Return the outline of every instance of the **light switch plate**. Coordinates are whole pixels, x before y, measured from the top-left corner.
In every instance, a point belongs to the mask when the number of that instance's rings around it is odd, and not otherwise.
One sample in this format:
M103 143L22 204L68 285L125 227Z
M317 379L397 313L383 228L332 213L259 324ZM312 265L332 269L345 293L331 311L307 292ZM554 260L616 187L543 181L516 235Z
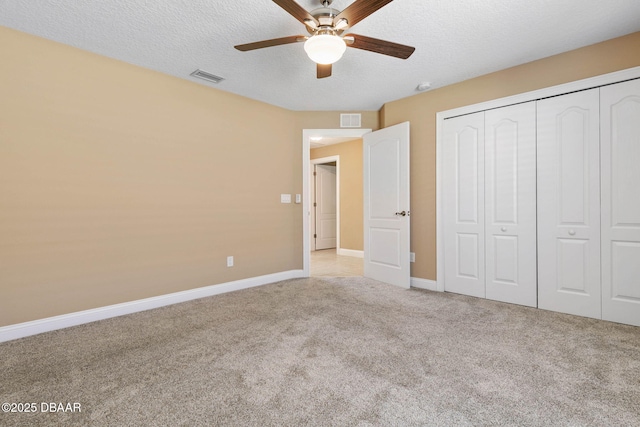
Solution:
M301 202L301 194L296 194L295 197L295 202L296 204L300 204Z
M281 203L291 203L291 194L281 194Z
M410 252L410 262L414 263L415 261L415 254L414 252Z

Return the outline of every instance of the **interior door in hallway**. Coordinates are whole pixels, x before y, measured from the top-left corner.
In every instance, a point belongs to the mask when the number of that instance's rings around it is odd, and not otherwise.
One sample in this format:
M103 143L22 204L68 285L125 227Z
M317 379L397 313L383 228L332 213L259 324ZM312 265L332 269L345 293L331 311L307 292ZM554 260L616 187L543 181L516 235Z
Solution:
M409 121L377 131L365 134L363 138L364 240L364 275L369 278L406 288L410 288L410 216L409 161Z
M601 87L601 123L602 229L602 319L640 326L640 133L640 79Z
M336 166L320 164L315 166L315 250L327 249L336 247L337 226L336 193Z

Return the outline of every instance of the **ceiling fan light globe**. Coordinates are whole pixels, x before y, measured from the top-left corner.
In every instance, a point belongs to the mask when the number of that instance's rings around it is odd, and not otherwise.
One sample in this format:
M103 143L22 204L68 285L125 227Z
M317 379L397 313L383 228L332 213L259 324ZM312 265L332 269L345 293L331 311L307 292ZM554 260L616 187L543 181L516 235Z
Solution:
M342 56L346 49L346 45L340 36L324 34L311 36L304 44L304 49L311 60L319 64L324 64L326 65L336 63Z

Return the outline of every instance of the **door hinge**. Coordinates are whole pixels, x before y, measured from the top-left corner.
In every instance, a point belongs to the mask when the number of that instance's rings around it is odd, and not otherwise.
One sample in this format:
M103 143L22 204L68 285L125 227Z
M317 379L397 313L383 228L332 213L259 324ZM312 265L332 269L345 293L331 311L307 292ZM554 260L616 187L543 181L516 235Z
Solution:
M317 238L317 234L314 234L313 238L314 236L314 239Z
M313 205L315 207L317 207L317 203L315 201Z
M317 176L317 174L314 170L313 175L313 176Z

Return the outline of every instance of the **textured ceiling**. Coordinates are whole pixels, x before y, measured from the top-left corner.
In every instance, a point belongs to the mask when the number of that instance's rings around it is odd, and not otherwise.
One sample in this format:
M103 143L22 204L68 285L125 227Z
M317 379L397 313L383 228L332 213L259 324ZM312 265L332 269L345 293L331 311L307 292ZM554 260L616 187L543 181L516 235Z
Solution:
M395 0L352 28L352 32L417 47L415 53L407 61L356 49L348 49L343 58L333 66L333 77L320 80L315 78L315 64L308 59L300 43L247 52L236 51L233 45L305 33L304 27L271 0L100 0L0 0L0 25L23 31L161 72L293 110L377 110L386 102L413 95L419 82L430 82L435 88L640 30L640 0ZM224 77L224 81L216 85L189 76L197 68ZM298 0L307 11L320 6L319 0ZM332 7L343 11L353 0L334 0Z

